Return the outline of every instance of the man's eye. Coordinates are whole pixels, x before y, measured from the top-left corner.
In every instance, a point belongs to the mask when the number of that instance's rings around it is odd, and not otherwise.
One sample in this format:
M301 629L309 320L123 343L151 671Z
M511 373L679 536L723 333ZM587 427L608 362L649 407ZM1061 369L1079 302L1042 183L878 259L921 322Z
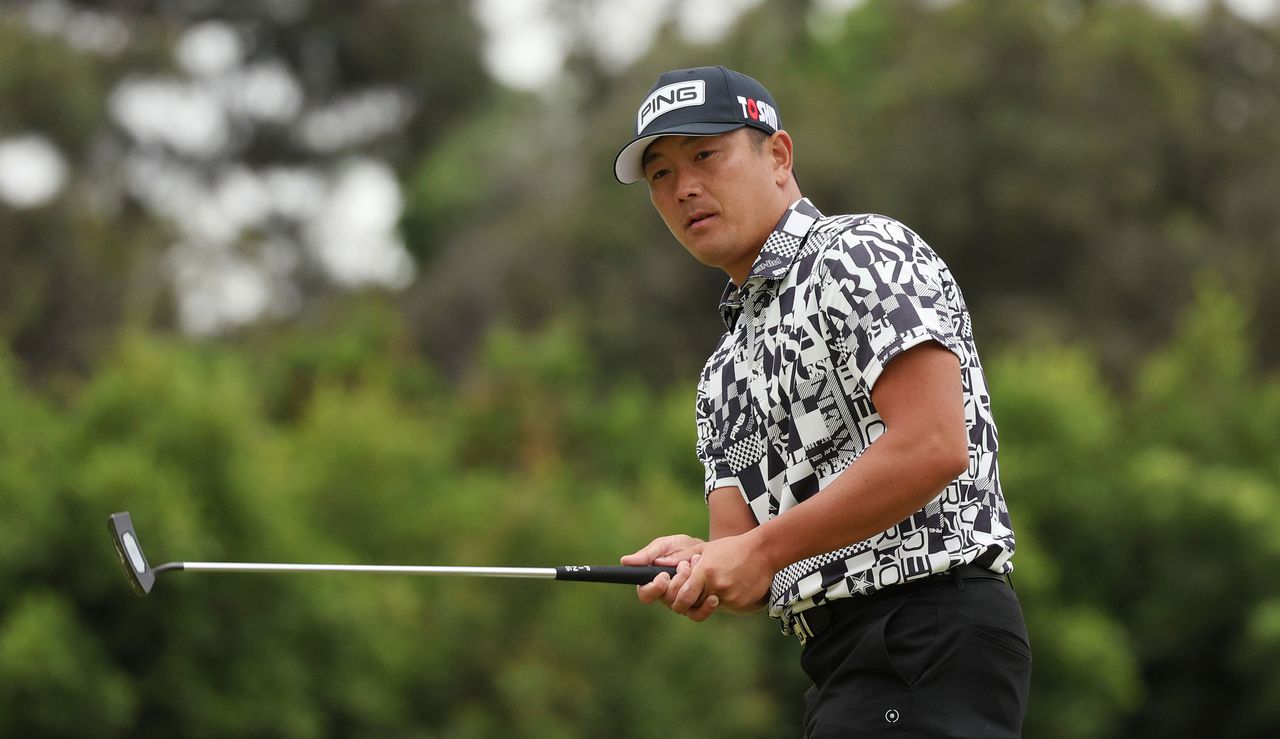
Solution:
M695 155L695 160L703 160L709 158L714 152L714 150L708 149L698 151Z
M667 175L668 170L664 169L660 169L653 172L649 177L650 182L654 182L658 180Z

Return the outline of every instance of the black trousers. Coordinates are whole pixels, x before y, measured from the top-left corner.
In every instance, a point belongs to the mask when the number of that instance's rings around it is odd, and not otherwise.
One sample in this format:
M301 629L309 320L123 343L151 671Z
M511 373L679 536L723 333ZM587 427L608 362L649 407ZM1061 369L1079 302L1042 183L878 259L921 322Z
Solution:
M947 576L887 589L862 599L832 602L822 616L830 618L824 629L806 641L801 658L802 667L814 683L806 694L805 739L827 739L837 737L905 737L999 739L1020 737L1029 690L1031 655L1020 606L1009 583L989 573L987 577Z

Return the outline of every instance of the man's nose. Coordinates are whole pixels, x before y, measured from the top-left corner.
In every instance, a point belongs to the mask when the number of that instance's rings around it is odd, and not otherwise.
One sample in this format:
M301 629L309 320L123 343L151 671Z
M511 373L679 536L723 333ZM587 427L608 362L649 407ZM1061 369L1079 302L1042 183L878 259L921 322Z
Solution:
M676 173L676 190L677 196L680 201L684 201L696 197L702 193L702 187L700 179L695 172L686 169Z

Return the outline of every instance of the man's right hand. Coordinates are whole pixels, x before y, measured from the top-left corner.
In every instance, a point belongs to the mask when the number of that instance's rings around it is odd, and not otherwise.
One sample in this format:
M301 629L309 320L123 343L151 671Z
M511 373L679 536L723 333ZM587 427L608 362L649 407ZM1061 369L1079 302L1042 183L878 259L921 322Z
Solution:
M621 565L641 565L660 564L666 566L676 566L677 571L674 577L661 573L652 582L637 587L637 594L640 601L646 604L661 600L669 609L696 564L697 552L705 541L683 534L658 537L638 551L621 557ZM697 622L703 621L714 612L719 603L718 597L712 595L696 603L683 614Z

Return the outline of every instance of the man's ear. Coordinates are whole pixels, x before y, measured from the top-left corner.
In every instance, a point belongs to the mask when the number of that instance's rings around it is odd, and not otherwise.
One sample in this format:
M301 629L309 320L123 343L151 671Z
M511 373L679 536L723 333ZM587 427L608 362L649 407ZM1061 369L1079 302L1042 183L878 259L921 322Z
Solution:
M770 136L768 143L770 154L772 158L776 184L782 186L791 175L793 163L793 142L786 130L778 130Z

